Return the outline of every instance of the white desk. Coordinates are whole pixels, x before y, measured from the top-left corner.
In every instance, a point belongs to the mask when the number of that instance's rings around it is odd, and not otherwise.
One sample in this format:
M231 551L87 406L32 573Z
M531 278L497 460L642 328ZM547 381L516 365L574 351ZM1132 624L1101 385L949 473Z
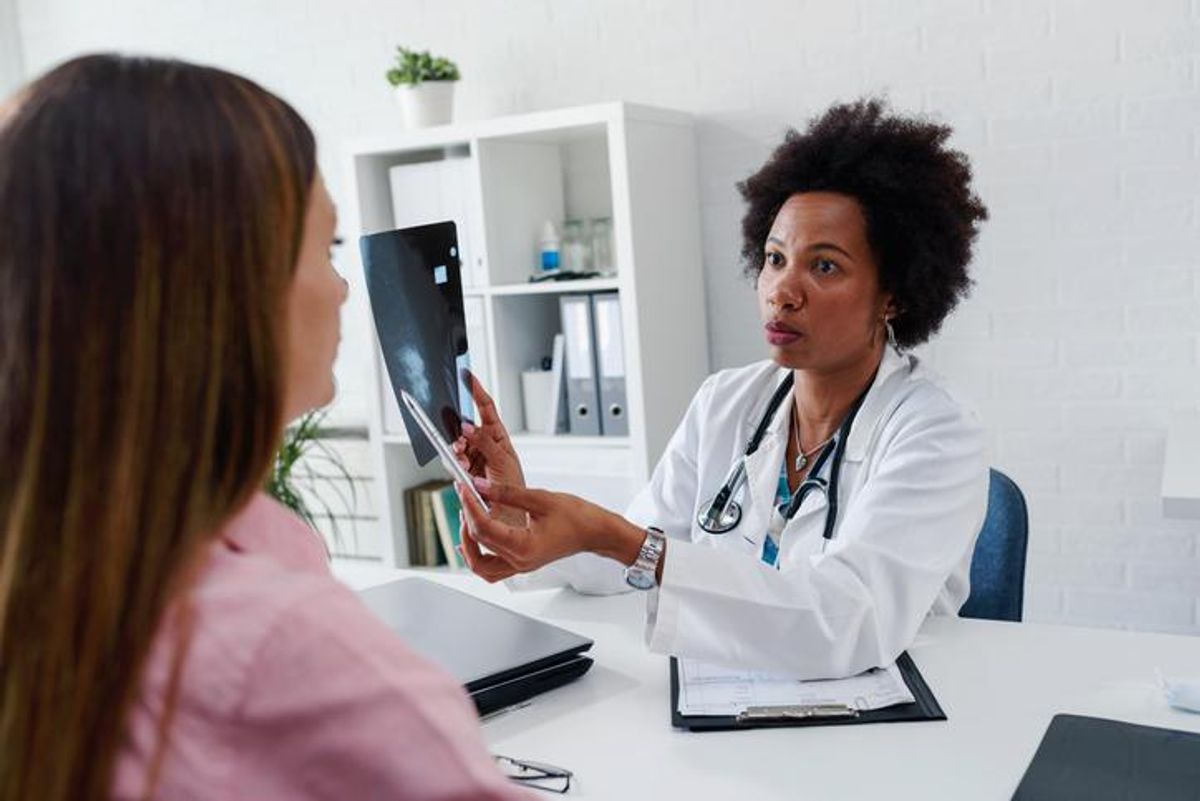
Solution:
M495 752L561 765L577 773L571 795L597 799L879 799L1009 800L1053 715L1064 711L1200 732L1200 716L1169 709L1154 684L1153 669L1160 666L1167 675L1200 675L1200 638L1051 626L935 618L926 622L910 652L950 720L946 721L700 733L677 731L670 726L667 662L643 647L644 598L640 593L606 598L584 597L565 590L515 594L467 575L422 574L593 638L595 664L584 678L485 722L486 737ZM404 575L398 571L338 568L338 574L359 589Z

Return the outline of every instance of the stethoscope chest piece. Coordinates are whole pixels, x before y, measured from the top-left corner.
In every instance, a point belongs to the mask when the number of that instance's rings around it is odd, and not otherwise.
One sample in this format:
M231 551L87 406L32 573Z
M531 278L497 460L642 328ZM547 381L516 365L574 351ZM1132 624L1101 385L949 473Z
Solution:
M741 521L742 513L741 505L737 501L729 500L719 511L710 504L701 510L697 517L697 521L703 530L715 534L724 534L737 527Z

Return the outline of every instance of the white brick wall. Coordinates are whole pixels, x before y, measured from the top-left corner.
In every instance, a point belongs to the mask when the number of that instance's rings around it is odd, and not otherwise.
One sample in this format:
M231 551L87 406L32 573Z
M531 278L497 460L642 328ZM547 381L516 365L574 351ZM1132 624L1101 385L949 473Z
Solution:
M400 122L381 75L392 45L403 42L447 52L464 68L457 111L468 118L620 98L686 109L698 116L705 259L713 368L743 363L762 355L751 292L737 275L739 203L732 185L760 163L788 124L797 124L835 99L886 90L899 107L938 114L956 127L955 143L971 156L992 218L980 240L974 295L923 353L971 394L990 428L996 464L1014 475L1029 497L1032 520L1027 609L1031 619L1200 633L1200 524L1162 519L1158 492L1167 414L1200 406L1200 0L921 0L751 0L526 0L457 2L360 0L148 2L141 0L19 0L20 42L31 74L77 52L98 49L149 51L208 61L249 74L296 103L319 131L324 171L337 197L344 187L337 154L346 137L383 130ZM348 312L341 364L342 420L362 419L368 323L361 291Z
M8 96L21 82L23 74L19 33L18 34L15 0L0 0L0 99Z

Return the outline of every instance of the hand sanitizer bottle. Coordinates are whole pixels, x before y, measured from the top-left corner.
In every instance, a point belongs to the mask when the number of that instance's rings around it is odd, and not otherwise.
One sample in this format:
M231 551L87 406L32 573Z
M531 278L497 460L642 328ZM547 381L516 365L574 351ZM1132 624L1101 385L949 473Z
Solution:
M548 219L544 224L540 241L541 267L542 272L557 271L560 266L560 243L558 233L553 222Z

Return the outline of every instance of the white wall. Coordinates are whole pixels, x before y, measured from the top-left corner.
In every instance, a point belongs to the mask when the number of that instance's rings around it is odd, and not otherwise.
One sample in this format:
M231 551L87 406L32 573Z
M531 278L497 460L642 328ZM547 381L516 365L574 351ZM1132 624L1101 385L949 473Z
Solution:
M4 99L22 82L24 75L21 54L20 39L17 23L16 9L14 0L0 0L0 100Z
M739 203L732 185L762 161L787 124L797 124L835 99L886 90L900 108L936 112L956 126L955 141L976 163L980 192L992 211L975 265L976 291L926 354L973 396L993 433L995 463L1015 476L1029 496L1032 520L1028 613L1031 619L1200 632L1200 525L1163 520L1157 498L1168 410L1200 408L1200 0L896 0L741 0L523 0L462 2L361 0L158 2L139 0L20 0L21 41L30 74L81 51L118 48L204 60L246 73L293 100L319 131L326 174L337 196L344 186L338 150L347 137L383 131L400 123L382 76L391 46L401 42L448 53L462 65L459 116L474 117L620 98L685 109L698 116L705 262L714 369L758 358L763 353L751 295L737 268ZM340 370L344 420L363 417L367 324L361 292L348 318Z

